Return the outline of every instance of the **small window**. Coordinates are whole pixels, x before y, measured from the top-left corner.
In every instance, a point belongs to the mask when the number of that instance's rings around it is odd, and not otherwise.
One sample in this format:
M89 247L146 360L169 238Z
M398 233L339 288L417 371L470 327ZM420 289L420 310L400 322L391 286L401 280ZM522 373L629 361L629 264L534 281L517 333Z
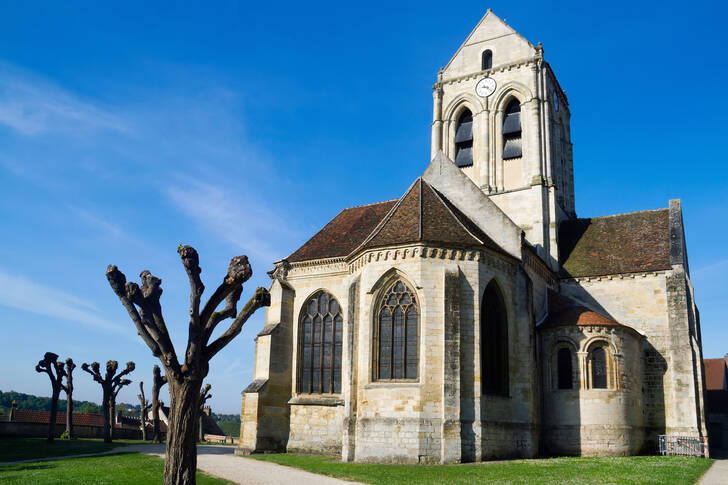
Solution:
M327 292L319 291L308 300L302 309L299 330L299 366L298 393L315 393L320 394L341 393L342 333L343 321L340 305L337 300Z
M492 68L492 51L490 50L485 50L482 54L482 70L486 70Z
M418 376L418 311L415 293L400 280L392 285L384 295L379 305L376 327L377 359L374 367L377 380L415 380Z
M519 101L515 98L510 101L505 110L504 115L502 128L503 144L503 153L502 157L504 160L518 158L522 157L522 142L521 119L521 110Z
M561 348L557 354L557 372L558 374L557 379L558 389L573 389L572 352L567 348Z
M590 355L591 373L592 389L605 389L608 387L607 360L605 349L602 347L597 347L592 350Z
M472 113L466 109L459 117L455 134L455 162L458 167L465 167L473 165L473 155L472 151L473 145L473 120Z

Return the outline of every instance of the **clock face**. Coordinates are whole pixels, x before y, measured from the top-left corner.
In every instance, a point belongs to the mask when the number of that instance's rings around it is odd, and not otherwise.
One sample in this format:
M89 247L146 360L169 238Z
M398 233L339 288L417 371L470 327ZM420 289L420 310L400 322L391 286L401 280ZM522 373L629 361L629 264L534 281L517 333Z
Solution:
M487 77L480 80L476 85L475 90L477 95L481 97L487 97L491 95L495 91L496 87L496 82L493 78Z

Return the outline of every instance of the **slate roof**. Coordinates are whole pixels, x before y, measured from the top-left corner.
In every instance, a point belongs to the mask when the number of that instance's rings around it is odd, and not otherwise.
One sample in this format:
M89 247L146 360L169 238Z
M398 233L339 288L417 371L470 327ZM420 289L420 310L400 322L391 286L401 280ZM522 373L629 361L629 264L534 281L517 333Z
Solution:
M573 300L563 296L554 291L549 289L548 292L548 315L545 321L539 325L538 329L544 329L565 326L586 326L591 325L628 328L635 331L630 327L619 323L607 316L590 309Z
M612 216L569 220L562 222L559 226L559 260L562 277L576 277L643 272L670 269L670 242L669 209L660 209Z
M418 178L365 242L361 248L366 249L413 242L430 242L463 247L487 246L499 250L497 245L440 193L421 178Z
M726 358L720 358L716 359L704 359L705 376L706 386L707 389L718 390L728 390L728 384L726 362Z
M286 259L290 262L297 262L311 260L346 256L363 242L371 232L395 204L398 200L392 200L366 205L344 209L322 229Z

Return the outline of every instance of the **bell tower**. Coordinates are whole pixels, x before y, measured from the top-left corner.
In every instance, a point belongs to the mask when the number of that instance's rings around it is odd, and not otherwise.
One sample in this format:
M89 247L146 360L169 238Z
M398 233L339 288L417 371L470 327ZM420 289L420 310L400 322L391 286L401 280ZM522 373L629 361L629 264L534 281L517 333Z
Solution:
M549 65L544 59L542 44L534 46L493 13L489 9L446 66L439 71L437 83L433 87L434 107L432 129L432 157L441 150L525 232L527 240L535 246L544 260L554 265L558 258L556 242L557 226L562 219L575 217L572 150L570 135L570 115L567 99Z

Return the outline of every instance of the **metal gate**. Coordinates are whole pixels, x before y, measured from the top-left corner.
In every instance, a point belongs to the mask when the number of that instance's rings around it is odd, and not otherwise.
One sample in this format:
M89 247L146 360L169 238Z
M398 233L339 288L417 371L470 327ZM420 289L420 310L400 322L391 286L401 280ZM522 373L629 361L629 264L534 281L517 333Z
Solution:
M707 449L705 438L693 436L659 435L659 452L663 455L679 455L686 456L707 457L706 453Z

